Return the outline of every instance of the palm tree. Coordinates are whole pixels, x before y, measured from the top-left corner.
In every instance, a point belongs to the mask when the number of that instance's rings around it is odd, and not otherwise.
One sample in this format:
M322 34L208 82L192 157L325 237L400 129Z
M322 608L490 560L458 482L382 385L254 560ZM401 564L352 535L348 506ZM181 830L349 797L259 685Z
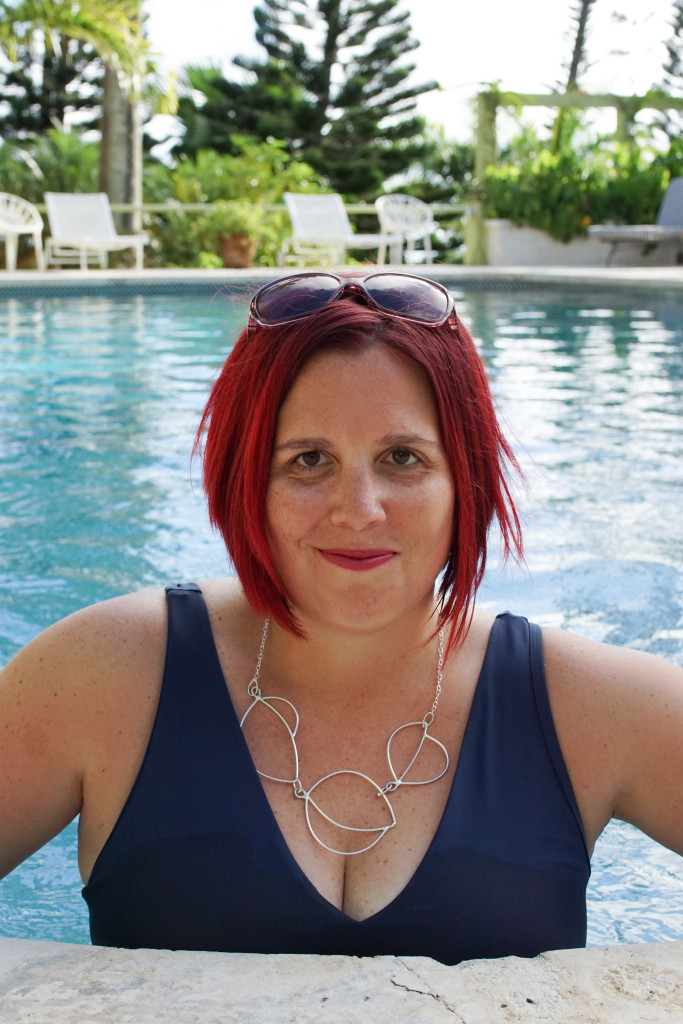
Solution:
M11 60L18 48L28 46L37 33L42 33L46 47L56 49L60 47L60 35L88 42L105 61L117 67L132 85L136 77L143 72L148 53L148 45L139 31L139 0L81 0L71 3L63 3L56 0L0 0L0 48Z
M105 70L100 167L100 188L108 193L112 202L142 203L142 150L139 108L144 81L157 70L150 57L148 44L142 32L141 0L78 0L69 4L56 0L0 0L0 50L11 60L18 49L29 47L38 35L42 36L45 47L59 50L63 36L78 39L90 44L104 61Z

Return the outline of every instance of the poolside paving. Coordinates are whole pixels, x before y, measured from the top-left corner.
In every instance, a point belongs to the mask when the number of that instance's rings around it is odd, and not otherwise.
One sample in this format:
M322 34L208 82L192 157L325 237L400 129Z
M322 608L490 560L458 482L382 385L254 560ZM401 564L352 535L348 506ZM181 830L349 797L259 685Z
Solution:
M680 1024L683 1019L683 942L550 952L530 960L515 958L472 961L450 968L427 958L264 955L117 949L0 938L0 1021L4 1024L232 1024L397 1024L641 1024Z

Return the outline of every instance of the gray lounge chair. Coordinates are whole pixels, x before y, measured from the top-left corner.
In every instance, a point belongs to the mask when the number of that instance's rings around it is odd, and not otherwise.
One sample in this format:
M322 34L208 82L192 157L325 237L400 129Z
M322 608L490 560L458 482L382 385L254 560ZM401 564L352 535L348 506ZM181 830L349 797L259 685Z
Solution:
M602 225L588 226L588 237L609 243L610 247L605 265L610 265L619 244L630 242L656 245L662 242L676 240L683 243L683 178L677 178L670 182L663 199L654 225ZM681 262L682 251L679 246L678 262Z

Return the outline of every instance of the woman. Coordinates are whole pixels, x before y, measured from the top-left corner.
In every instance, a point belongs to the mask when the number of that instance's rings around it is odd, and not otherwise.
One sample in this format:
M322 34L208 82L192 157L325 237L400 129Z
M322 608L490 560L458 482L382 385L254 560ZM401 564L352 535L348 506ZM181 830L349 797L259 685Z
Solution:
M593 843L612 815L630 821L667 846L683 853L683 672L651 656L594 643L473 606L485 565L489 530L497 520L506 553L521 556L519 527L507 480L515 461L497 425L481 360L441 285L392 272L355 278L312 272L265 285L252 300L250 320L212 391L205 415L204 475L211 519L222 533L239 577L127 596L78 612L38 637L8 665L0 687L0 870L7 872L79 813L79 860L96 944L267 952L429 955L447 963L581 945L585 942L585 892Z

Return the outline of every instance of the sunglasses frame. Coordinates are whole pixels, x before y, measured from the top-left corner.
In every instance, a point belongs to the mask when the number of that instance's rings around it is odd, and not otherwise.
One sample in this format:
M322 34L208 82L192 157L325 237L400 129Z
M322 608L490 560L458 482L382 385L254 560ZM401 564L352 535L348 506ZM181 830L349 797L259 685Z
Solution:
M386 315L411 322L428 326L440 326L455 316L455 303L453 297L444 286L437 282L419 276L388 271L359 276L343 276L325 271L311 271L286 276L267 283L261 286L252 298L250 305L250 319L262 327L277 327L298 322L314 315L346 295L362 295L370 307ZM417 281L428 285L447 298L447 308L445 314L437 320L429 320L390 310L379 304L367 290L366 283L377 277L391 277L400 278L406 281ZM327 301L313 310L275 321L263 319L257 308L259 296L267 289L279 284L298 281L313 277L326 277L339 283L337 289Z

